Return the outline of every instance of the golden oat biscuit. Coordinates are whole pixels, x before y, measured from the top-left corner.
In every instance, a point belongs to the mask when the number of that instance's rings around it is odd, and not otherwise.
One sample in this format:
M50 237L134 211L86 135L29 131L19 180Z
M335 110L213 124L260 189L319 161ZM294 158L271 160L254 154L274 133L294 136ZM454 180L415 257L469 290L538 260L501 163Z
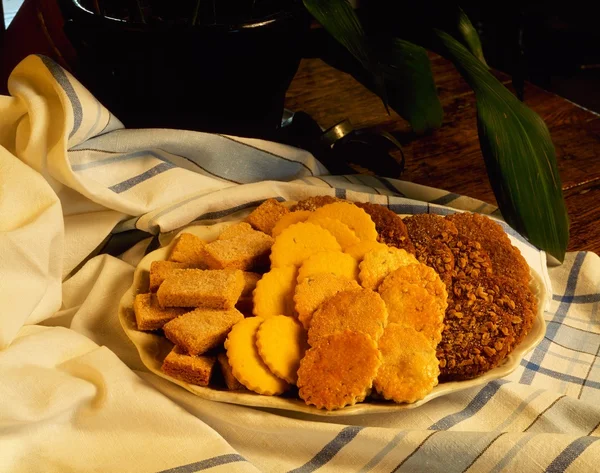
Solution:
M362 261L359 265L359 280L362 287L369 289L376 290L379 285L388 274L402 266L419 263L415 257L404 250L392 247L388 247L385 249L377 249L366 253Z
M390 273L384 280L378 289L380 292L394 286L401 286L404 284L415 284L425 289L433 296L440 311L445 312L447 305L448 293L446 287L436 272L428 266L420 263L403 266Z
M367 289L361 289L341 291L325 301L313 314L308 333L308 341L311 346L315 345L322 339L334 333L348 330L365 333L376 342L382 334L387 323L388 313L384 302L378 293Z
M274 241L272 237L262 232L251 229L251 230L230 238L219 240L215 240L205 246L206 258L206 262L211 269L222 269L231 268L240 269L246 271L259 270L268 266L269 258L269 254Z
M498 366L506 356L515 342L515 333L511 316L493 302L477 298L473 300L467 298L463 300L450 299L444 322L444 328L441 341L437 347L437 357L440 362L440 381L454 381L474 378ZM467 280L459 279L459 284L463 284Z
M176 269L166 278L157 291L157 298L161 307L199 307L211 309L229 309L235 306L245 285L243 271L230 269L218 270Z
M272 373L291 384L297 384L297 373L301 359L308 348L306 331L298 320L294 318L281 315L269 318L260 325L256 337L256 345L260 356Z
M342 200L332 196L323 195L325 196L315 196L307 198L297 202L291 209L293 211L309 211L311 212L325 205L337 202L342 201Z
M286 266L294 266L298 267L311 255L324 251L341 251L341 247L333 235L328 231L312 223L303 222L292 225L283 231L276 239L272 247L270 256L272 268Z
M249 223L243 222L238 222L227 227L221 232L217 238L219 240L226 240L238 237L251 234L255 231Z
M328 217L313 216L308 217L307 222L315 224L329 231L336 239L340 245L343 251L348 248L359 243L360 241L355 232L349 228L349 226L342 222Z
M202 309L196 309L166 323L163 327L165 336L174 344L182 348L190 355L201 355L209 351L222 345L225 340L228 333L235 324L244 318L243 314L235 309L224 310Z
M258 206L254 211L250 213L246 219L246 221L252 225L252 227L269 235L271 235L273 229L279 219L289 213L288 208L275 199L268 199Z
M382 357L382 364L379 369L373 384L376 391L387 400L392 400L398 403L412 403L424 398L438 383L439 368L435 349L423 334L412 329L395 323L390 323L379 341L379 347Z
M363 240L357 244L350 247L343 251L348 254L349 254L356 259L359 264L364 258L365 254L370 251L378 249L382 250L387 249L387 245L377 242L373 241Z
M185 232L180 235L174 245L169 256L168 260L174 262L190 264L195 266L200 269L208 268L205 259L205 247L206 243L200 238L190 233Z
M137 294L135 297L133 307L138 330L143 331L151 331L160 329L168 322L191 310L187 308L162 308L159 304L155 293L149 293L147 294Z
M297 272L297 268L293 266L287 266L283 267L273 268L260 279L257 283L253 293L253 315L267 318L278 315L294 316L294 303L293 298L296 285Z
M176 270L183 269L189 269L196 268L196 266L191 264L168 261L152 261L151 263L149 275L149 290L152 292L156 292L167 277L171 276Z
M232 391L243 390L245 391L246 389L234 376L226 354L222 352L217 355L217 361L218 361L223 379L228 390Z
M243 272L244 282L244 287L235 307L240 311L245 314L252 314L253 306L253 293L257 283L262 278L261 274L253 272Z
M287 214L281 217L272 229L271 236L275 238L276 237L281 234L283 230L294 224L304 222L308 219L311 214L311 211L295 211Z
M352 280L356 280L358 275L358 265L356 260L351 256L342 252L330 251L325 251L309 256L302 264L298 272L297 282L300 283L306 278L321 273L329 273L345 277Z
M438 274L443 283L448 287L451 287L455 266L455 261L454 254L446 243L439 240L424 238L414 243L416 251L416 257L418 261L434 269Z
M313 313L325 301L339 292L354 289L360 289L359 284L355 281L330 273L320 273L306 278L296 286L294 297L295 307L299 320L307 331L309 328Z
M409 237L407 228L401 218L391 210L381 205L369 203L354 203L368 213L375 224L378 235L378 241L387 245L403 249L412 254L415 254L415 249Z
M379 291L380 294L386 305L388 312L388 323L397 323L403 326L412 328L426 336L435 348L440 341L443 328L444 311L440 309L435 298L424 288L416 284L403 283L399 285L388 285Z
M447 220L453 223L458 229L461 235L471 240L479 242L491 259L493 274L514 279L525 285L529 285L530 275L529 266L517 247L513 246L506 233L500 225L487 217L479 214L464 212L446 216Z
M202 386L208 386L213 373L216 359L214 356L193 356L189 355L178 346L174 347L164 360L161 369L166 374L180 380L190 384Z
M300 363L297 385L299 389L299 397L309 405L313 405L320 409L332 410L355 404L364 400L371 390L377 371L381 363L381 356L375 342L368 336L362 333L346 331L333 334L321 340L319 344L309 349Z
M260 325L265 320L261 317L249 317L237 323L230 332L225 342L225 346L228 360L235 378L248 389L257 393L265 395L278 395L289 389L288 383L273 374L264 363L258 352L256 345L256 335Z
M454 224L442 216L434 214L418 214L403 218L403 221L407 228L409 236L413 243L421 242L425 243L430 239L445 241L453 234L458 234L458 230Z
M315 210L310 218L317 218L328 217L342 222L355 232L356 236L361 240L367 240L376 241L378 236L374 223L370 216L362 209L348 202L336 202L331 204L326 205Z

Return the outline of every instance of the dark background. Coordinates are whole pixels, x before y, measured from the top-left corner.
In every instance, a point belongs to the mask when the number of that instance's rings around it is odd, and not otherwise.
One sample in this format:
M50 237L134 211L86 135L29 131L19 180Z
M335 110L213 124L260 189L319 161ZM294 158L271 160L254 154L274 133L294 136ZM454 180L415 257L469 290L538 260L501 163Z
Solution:
M508 3L502 2L468 1L461 4L481 36L485 56L490 65L513 76L516 85L526 80L594 111L600 113L600 19L596 16L594 5L581 2L557 2L556 6L548 2L523 1ZM4 5L4 15L7 23L11 20L22 0L0 0Z

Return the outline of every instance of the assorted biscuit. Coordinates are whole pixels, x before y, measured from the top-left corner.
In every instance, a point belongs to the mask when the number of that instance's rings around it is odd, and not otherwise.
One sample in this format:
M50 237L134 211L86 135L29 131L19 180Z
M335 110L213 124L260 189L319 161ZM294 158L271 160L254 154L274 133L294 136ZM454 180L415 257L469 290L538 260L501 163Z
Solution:
M289 207L271 198L256 208L244 221L227 226L214 241L207 242L190 233L182 233L172 247L168 260L151 263L148 293L136 295L133 308L138 329L162 333L175 346L163 361L163 373L193 385L270 395L297 396L307 404L324 409L341 409L369 398L410 404L423 398L440 382L473 378L499 365L532 328L538 304L529 287L529 267L498 224L484 216L468 213L443 216L427 214L401 218L383 206L367 203L356 204L327 196L315 196Z

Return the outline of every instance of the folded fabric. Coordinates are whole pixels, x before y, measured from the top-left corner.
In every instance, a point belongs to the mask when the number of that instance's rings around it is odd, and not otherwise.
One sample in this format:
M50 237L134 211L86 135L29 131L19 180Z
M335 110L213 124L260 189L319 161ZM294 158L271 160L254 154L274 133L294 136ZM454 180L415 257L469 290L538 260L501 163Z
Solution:
M119 300L132 283L133 269L154 239L148 238L117 258L105 254L93 256L108 237L138 229L166 243L179 228L198 220L222 218L272 197L288 201L323 194L384 204L398 213L441 213L467 209L497 216L497 208L470 198L401 181L367 176L330 176L319 162L302 150L257 140L174 130L128 130L70 75L47 58L31 55L16 68L9 80L10 97L0 97L0 394L0 471L22 472L113 471L341 471L594 471L600 458L599 357L600 258L592 253L569 253L564 265L547 270L545 256L505 225L532 267L543 277L551 298L546 301L547 336L510 376L476 388L441 397L415 409L395 413L331 418L249 408L204 400L150 373L118 323Z

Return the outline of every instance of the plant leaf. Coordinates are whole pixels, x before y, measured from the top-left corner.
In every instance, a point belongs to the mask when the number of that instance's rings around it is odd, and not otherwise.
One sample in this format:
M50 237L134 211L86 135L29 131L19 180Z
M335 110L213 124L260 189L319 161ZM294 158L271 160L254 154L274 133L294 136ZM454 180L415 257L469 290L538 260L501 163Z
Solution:
M387 47L377 48L382 55L380 59L388 103L396 112L410 123L414 131L418 133L441 126L443 119L443 109L437 94L430 63L426 50L407 41L393 38Z
M340 43L359 61L364 68L371 70L373 62L367 43L364 31L360 22L354 10L347 0L303 0L304 5L314 18Z
M383 75L370 49L363 29L359 19L351 5L347 0L303 0L304 5L311 14L328 32L334 38L348 50L371 76L375 90L381 99L387 111L389 112Z
M556 162L555 152L548 129L542 119L534 112L522 103L495 78L480 61L459 42L443 31L435 30L435 34L441 42L446 54L474 90L477 101L478 129L481 147L491 184L503 216L509 224L523 235L534 245L544 250L562 262L567 248L569 236L569 221Z
M474 56L478 58L486 67L489 67L486 62L483 53L481 42L478 34L465 12L459 7L457 7L456 29L459 37L458 38Z

